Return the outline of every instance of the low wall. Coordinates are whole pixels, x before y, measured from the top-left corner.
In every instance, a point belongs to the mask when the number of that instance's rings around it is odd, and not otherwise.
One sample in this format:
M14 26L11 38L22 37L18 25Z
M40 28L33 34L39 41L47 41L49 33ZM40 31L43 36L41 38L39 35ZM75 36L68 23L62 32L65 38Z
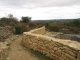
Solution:
M36 34L29 32L24 32L23 37L22 43L27 47L31 49L33 49L37 51L41 52L52 59L57 60L80 60L80 43L79 43L75 41L66 40L62 40L50 37L42 35L41 36L41 32L40 34ZM43 29L45 34L45 30L44 29L46 28L41 28L42 31ZM35 29L34 31L36 31ZM38 29L37 30L38 32Z
M39 34L45 34L45 27L40 27L42 28L35 29L30 31L30 33Z

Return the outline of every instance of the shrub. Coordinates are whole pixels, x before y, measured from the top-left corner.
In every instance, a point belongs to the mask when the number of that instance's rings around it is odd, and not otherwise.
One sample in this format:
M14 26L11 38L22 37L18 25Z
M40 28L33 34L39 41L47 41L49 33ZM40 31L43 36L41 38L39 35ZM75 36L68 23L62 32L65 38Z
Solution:
M61 30L62 28L60 25L56 24L52 24L54 23L50 24L49 24L48 28L52 31L53 31L57 32Z
M69 30L75 33L79 33L79 28L75 27L69 27Z
M31 29L38 28L43 26L41 23L37 22L30 22L29 25Z
M21 25L17 25L15 28L16 32L16 34L22 34L23 33L22 28L22 26Z
M29 25L31 29L36 28L36 25L32 22L30 22Z
M15 26L16 34L22 34L24 32L29 31L29 29L28 25L24 24L17 24L19 25Z

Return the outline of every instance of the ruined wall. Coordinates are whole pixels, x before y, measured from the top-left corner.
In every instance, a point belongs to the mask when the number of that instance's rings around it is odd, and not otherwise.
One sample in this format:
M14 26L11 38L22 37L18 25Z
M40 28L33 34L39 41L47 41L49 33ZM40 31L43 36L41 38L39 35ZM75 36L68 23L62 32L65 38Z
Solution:
M42 27L40 28L29 31L32 33L37 34L44 34L45 32L45 27Z
M66 40L62 40L50 37L39 34L35 34L30 32L24 32L23 37L22 43L27 47L31 49L37 50L37 51L41 52L52 59L57 60L80 60L80 43L79 43L75 41ZM40 29L42 30L46 29L44 28ZM37 30L38 32L38 29ZM45 31L44 32L45 34Z

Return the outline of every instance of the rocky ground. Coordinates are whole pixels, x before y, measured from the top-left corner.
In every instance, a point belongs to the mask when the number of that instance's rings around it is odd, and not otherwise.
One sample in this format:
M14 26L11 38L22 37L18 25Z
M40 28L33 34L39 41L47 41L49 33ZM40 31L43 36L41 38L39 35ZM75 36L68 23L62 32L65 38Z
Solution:
M0 42L6 40L4 39L11 37L9 36L13 35L13 33L11 29L13 28L9 26L4 26L6 27L0 27Z
M24 47L21 42L22 38L22 35L14 35L9 38L4 41L6 42L0 42L0 60L52 60L40 53L35 52L31 50L30 52L30 49Z
M1 46L0 51L1 49L0 56L0 60L38 60L38 58L33 56L32 56L30 52L28 52L26 48L22 46L21 42L22 38L21 36L13 36L13 37L6 40L7 41L2 43L1 41L0 46Z
M45 35L56 38L61 39L69 40L76 41L80 42L80 34L64 34L60 32L49 32L47 31Z
M39 54L33 51L30 51L30 49L24 47L21 42L22 41L22 35L13 35L12 36L4 40L5 42L0 42L0 60L52 60L46 57L44 55L42 56L41 53ZM57 36L59 33L56 33L56 32L47 32L45 35L48 35L48 36L54 37ZM37 54L35 55L35 54ZM38 55L36 56L36 55ZM72 43L71 43L72 44ZM33 53L33 54L32 54ZM34 53L35 53L35 54ZM41 58L41 59L40 59Z

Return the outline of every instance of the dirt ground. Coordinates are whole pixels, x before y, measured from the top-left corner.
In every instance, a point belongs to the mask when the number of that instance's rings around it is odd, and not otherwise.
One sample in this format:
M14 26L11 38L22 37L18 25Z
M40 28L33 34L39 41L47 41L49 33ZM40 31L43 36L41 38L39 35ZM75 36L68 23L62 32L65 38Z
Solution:
M22 36L15 36L13 37L12 37L6 40L8 42L7 46L9 46L9 48L7 49L8 50L2 53L0 53L0 60L40 60L38 58L32 55L31 54L29 51L28 52L26 48L22 46L21 42L22 38Z

